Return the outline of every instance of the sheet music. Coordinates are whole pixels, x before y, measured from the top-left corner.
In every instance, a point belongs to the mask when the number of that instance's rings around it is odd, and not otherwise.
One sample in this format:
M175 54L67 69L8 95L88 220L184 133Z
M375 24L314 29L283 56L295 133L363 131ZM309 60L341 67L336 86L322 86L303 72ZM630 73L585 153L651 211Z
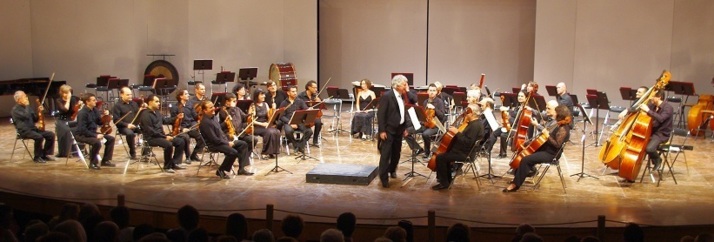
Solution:
M498 128L499 125L494 116L492 111L486 111L488 112L484 112L484 116L485 116L488 123L493 132L494 131Z
M414 108L412 107L410 107L407 111L408 114L415 130L419 130L421 128L421 124L420 124Z

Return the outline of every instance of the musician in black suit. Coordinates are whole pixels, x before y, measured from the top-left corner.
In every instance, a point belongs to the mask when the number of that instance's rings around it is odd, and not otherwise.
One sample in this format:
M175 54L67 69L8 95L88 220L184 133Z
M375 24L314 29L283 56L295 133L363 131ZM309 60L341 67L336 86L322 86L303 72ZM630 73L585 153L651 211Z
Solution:
M280 121L283 126L284 133L289 142L292 143L297 152L304 153L307 142L313 134L312 130L303 123L298 125L294 124L289 124L294 112L298 110L307 110L308 108L304 101L297 97L297 86L291 86L287 91L288 99L284 100L280 106L281 108L285 107L285 110L280 118ZM294 131L299 131L302 133L302 137L294 137Z
M100 113L99 109L95 109L97 102L95 95L92 93L85 93L81 99L86 104L79 112L77 116L77 128L75 134L75 139L79 142L87 144L91 146L89 157L90 163L89 168L93 170L100 170L98 153L102 147L102 140L104 140L104 153L102 157L101 166L110 167L116 166L111 161L113 153L115 138L108 134L97 133L98 125L102 125L101 118L102 115L109 115L109 111L105 110Z
M188 91L184 89L179 89L176 93L176 98L177 102L176 106L171 107L170 112L171 117L176 118L179 113L185 114L180 123L180 132L186 132L188 133L177 136L185 140L184 141L185 146L184 150L186 157L186 163L190 163L192 161L201 161L198 157L198 153L203 151L205 144L198 130L196 129L188 130L197 124L197 114L193 106L199 103L188 102L190 97ZM189 144L190 144L190 138L196 139L196 145L192 153Z
M224 105L218 113L218 121L221 125L221 129L228 135L228 128L226 122L230 122L233 126L235 134L233 135L241 135L235 138L235 140L241 140L249 144L248 157L253 151L253 144L258 142L257 138L251 133L243 132L243 130L247 129L249 124L246 121L249 114L245 113L240 107L236 107L237 97L232 93L227 93L225 97ZM232 117L228 120L228 116ZM251 104L251 109L253 109Z
M191 96L188 102L190 107L195 107L195 105L197 105L202 101L207 100L206 93L205 84L204 86L202 83L198 83L194 85L194 96Z
M318 88L317 83L313 80L309 80L305 85L305 91L301 92L298 97L307 103L308 102L318 103L322 101L318 96ZM321 118L316 118L314 122L313 142L312 145L319 148L319 142L320 134L322 127L322 123ZM319 109L319 104L318 107Z
M409 121L407 131L410 135L404 138L411 149L418 154L423 152L423 157L426 158L431 157L431 142L434 135L438 133L438 127L429 128L425 126L427 123L423 123L421 128L416 131ZM446 123L446 113L447 111L441 98L437 97L437 92L436 85L432 83L428 88L428 98L423 102L424 111L433 110L435 115L434 119L438 119L442 124ZM414 135L413 134L421 134L424 142L424 146L423 148L418 144Z
M253 173L245 170L245 166L249 164L248 158L250 145L241 140L229 141L226 137L215 117L215 111L214 104L210 101L204 101L199 104L203 115L199 126L200 132L209 147L224 154L225 158L216 173L216 175L224 179L230 179L227 173L232 169L232 166L236 159L239 158L239 169L237 173L239 175L253 175Z
M652 162L655 170L659 168L662 160L657 151L660 144L667 142L672 131L673 121L673 108L665 99L665 90L656 90L648 104L641 104L639 108L652 118L652 133L650 137L650 140L646 147L646 151Z
M379 176L381 183L384 188L388 188L389 184L388 177L397 178L396 170L400 157L402 142L402 138L407 135L406 128L406 116L403 95L406 95L407 85L407 78L402 75L395 75L392 80L392 90L384 93L380 100L377 116L378 117L379 147L380 153L379 172Z
M53 161L56 159L51 156L53 154L55 138L55 134L50 131L41 131L34 125L38 120L38 116L35 112L29 105L29 100L24 91L16 91L14 95L14 99L17 104L12 109L11 113L14 124L21 138L30 139L34 139L34 154L33 161L37 163L44 163L47 161ZM44 111L44 106L37 107L40 112Z
M158 96L154 94L150 94L145 100L148 108L141 113L140 118L140 128L145 140L149 145L162 147L164 151L164 171L168 173L174 173L175 168L177 170L185 169L181 164L184 151L185 143L184 139L166 135L163 128L163 124L172 124L174 120L170 117L162 117L160 110L160 101ZM184 113L180 113L176 117L183 117Z
M76 120L76 112L79 112L74 108L78 105L82 105L82 102L79 97L72 95L72 87L66 84L59 87L59 94L60 98L56 99L55 104L58 112L56 116L57 117L55 125L55 132L57 136L57 144L58 152L57 157L66 157L70 154L69 150L76 151L76 148L72 147L72 139L71 128L76 127L76 121L72 118L74 115Z
M119 133L125 135L127 140L127 144L129 148L130 159L136 160L136 134L139 133L139 128L132 122L139 114L139 105L133 101L133 95L132 90L128 87L122 87L119 94L121 99L112 108L112 112L113 118ZM127 117L121 120L118 119L128 114Z
M549 162L553 160L564 144L569 140L570 130L570 122L572 122L572 114L566 105L559 105L557 101L551 99L546 106L546 114L552 119L546 127L555 127L552 131L547 129L542 130L543 134L548 136L547 141L542 144L535 152L522 158L518 167L514 172L514 180L510 183L508 187L504 188L503 192L516 192L524 182L527 176L534 175L533 169L536 164Z
M273 80L267 82L266 86L268 91L266 93L265 101L268 105L270 109L275 109L279 108L283 101L287 99L287 94L279 87L277 85Z
M468 123L465 129L461 132L455 127L450 127L448 132L456 134L452 140L452 148L446 152L440 154L436 156L436 163L437 181L440 182L431 188L434 190L438 190L447 189L450 185L453 178L451 177L452 163L456 161L464 161L472 150L476 142L484 138L484 122L478 119L481 115L481 109L476 105L469 105L468 108L470 108L472 112L465 115L463 121Z

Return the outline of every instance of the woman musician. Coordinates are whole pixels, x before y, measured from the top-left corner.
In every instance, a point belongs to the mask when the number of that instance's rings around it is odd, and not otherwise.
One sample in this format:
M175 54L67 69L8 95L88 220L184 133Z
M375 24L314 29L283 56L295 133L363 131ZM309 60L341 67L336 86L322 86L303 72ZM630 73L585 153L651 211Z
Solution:
M408 126L407 131L410 134L405 139L412 150L418 154L424 152L424 158L431 158L431 142L434 135L438 133L438 127L427 127L427 122L424 122L421 128L417 130L411 125L411 122L407 122ZM434 83L430 84L427 92L429 97L424 101L423 106L428 115L433 112L434 117L426 117L429 118L438 119L443 124L446 120L446 113L447 111L444 103L441 98L437 97L437 87ZM422 136L424 143L423 149L417 142L413 134L418 134L419 132Z
M356 99L356 107L358 107L358 111L355 111L351 126L351 134L366 140L368 136L372 136L372 124L374 116L374 113L372 109L366 111L365 109L376 97L375 93L370 89L372 85L371 81L367 79L360 80L360 89L358 89Z
M266 101L266 93L261 89L257 89L253 92L253 96L255 111L255 118L253 119L254 125L254 134L262 137L263 141L263 146L261 154L264 158L274 158L279 154L280 144L280 131L276 128L274 124L269 124L270 119L269 114L269 107Z
M236 84L233 88L233 94L235 94L236 98L236 100L249 100L251 99L247 92L246 88L243 83L236 83Z
M71 128L76 127L76 115L83 104L79 97L72 95L72 87L66 84L59 87L59 92L60 98L56 100L56 105L58 112L58 116L55 127L57 136L58 146L58 152L57 157L66 157L70 154L69 151L76 152L76 148L72 147Z
M468 107L472 111L465 114L463 122L468 123L464 130L460 133L456 127L450 127L448 132L457 133L452 140L452 148L447 152L436 155L436 168L438 184L432 187L433 190L438 190L447 189L450 185L453 178L451 177L452 163L459 160L465 160L476 142L482 139L484 134L484 127L483 122L477 118L481 116L481 109L476 105L469 105Z
M500 148L498 158L503 158L507 157L507 141L509 133L504 126L495 130L489 137L485 145L486 151L490 153L496 141L496 139L500 137ZM524 92L518 92L517 97L518 105L512 108L505 106L501 106L500 109L501 112L508 112L509 119L503 121L507 121L512 126L514 126L515 119L522 105L526 100L526 96Z
M535 175L533 169L537 163L538 164L552 161L555 157L563 144L569 140L570 130L570 123L572 120L572 114L567 106L563 105L558 105L558 101L552 100L546 104L546 112L549 117L552 117L548 127L555 126L554 130L543 129L542 131L544 135L548 135L547 141L539 147L537 151L532 154L522 158L519 167L515 170L514 179L509 185L509 186L503 189L503 192L516 192L524 182L526 177L530 175Z

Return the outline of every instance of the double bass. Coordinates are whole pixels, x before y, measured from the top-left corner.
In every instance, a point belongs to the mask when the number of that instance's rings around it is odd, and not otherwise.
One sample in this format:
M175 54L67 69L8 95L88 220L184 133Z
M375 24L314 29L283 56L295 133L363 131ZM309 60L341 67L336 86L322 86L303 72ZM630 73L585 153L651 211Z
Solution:
M697 104L692 107L689 112L687 118L687 123L688 129L693 136L704 135L704 131L701 126L705 118L702 111L709 110L714 110L714 96L710 95L700 95ZM710 121L710 127L714 122Z
M427 167L433 171L437 170L436 169L436 159L437 155L448 152L451 150L452 145L452 141L456 134L463 131L468 125L471 120L467 120L466 116L472 112L471 108L466 108L466 110L454 121L454 125L460 122L460 124L458 128L458 132L447 131L443 136L440 144L437 150L434 152L427 165Z
M636 179L638 175L642 160L645 154L645 149L650 139L652 118L642 111L638 111L625 116L622 122L603 146L599 154L598 158L609 167L615 169L619 169L618 174L621 177L631 181ZM654 96L655 90L661 90L667 85L671 77L671 72L664 70L658 79L656 84L645 93L633 106L639 106L646 103Z

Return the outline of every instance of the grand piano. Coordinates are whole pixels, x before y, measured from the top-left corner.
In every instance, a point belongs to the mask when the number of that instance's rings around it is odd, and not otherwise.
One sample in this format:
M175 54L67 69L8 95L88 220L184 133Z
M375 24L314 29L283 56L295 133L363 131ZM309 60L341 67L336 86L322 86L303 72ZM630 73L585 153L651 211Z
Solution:
M50 77L36 77L34 78L25 78L10 80L0 80L0 95L14 95L15 91L22 90L29 96L33 96L42 98L45 93ZM48 114L52 114L56 109L54 104L54 100L59 97L59 87L64 84L66 84L66 81L58 81L54 80L50 85L45 102L46 110L49 110ZM9 116L9 111L11 107L15 105L13 97L11 97L12 102L8 104L3 103L3 110L8 110L6 115L4 112L0 116ZM34 103L34 101L31 97L30 103Z

